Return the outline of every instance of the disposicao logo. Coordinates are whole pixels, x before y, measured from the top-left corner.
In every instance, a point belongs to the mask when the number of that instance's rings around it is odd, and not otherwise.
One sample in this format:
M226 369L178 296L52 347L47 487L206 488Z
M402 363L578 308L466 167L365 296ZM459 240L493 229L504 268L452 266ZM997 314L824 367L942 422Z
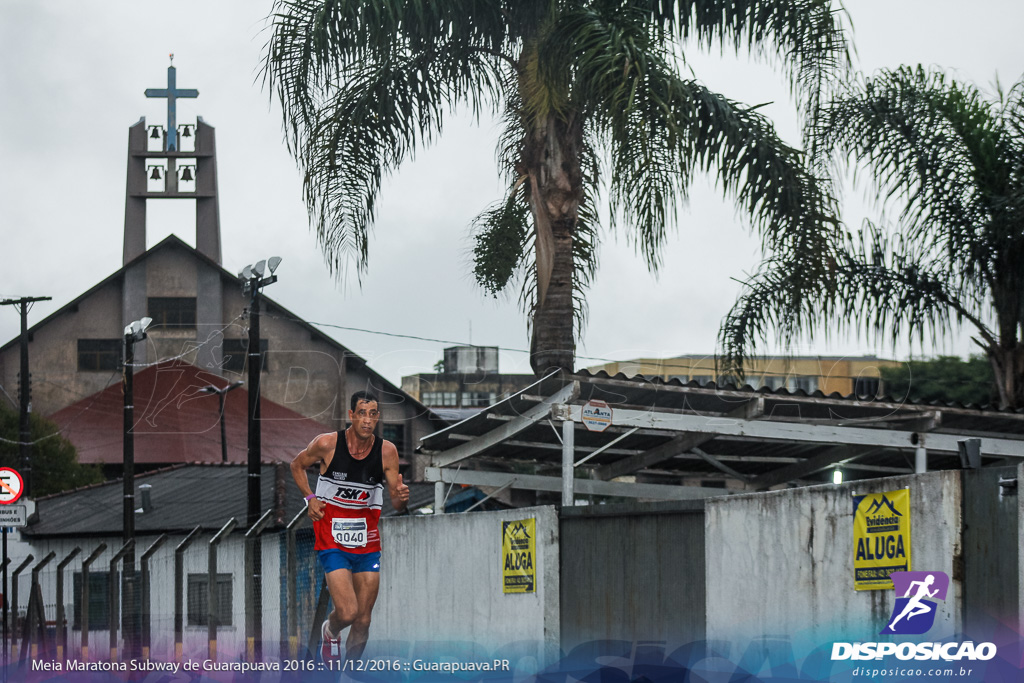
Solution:
M945 601L950 580L946 573L939 571L908 571L890 573L897 597L889 623L880 633L910 635L923 634L932 628L937 610L937 602L931 598Z
M890 573L897 598L886 627L879 633L885 635L920 635L931 629L934 624L938 604L935 600L946 600L950 580L946 573L939 571L909 571ZM996 655L997 649L993 643L980 643L976 645L970 641L960 642L932 642L910 643L878 642L834 643L831 655L831 660L877 660L893 655L902 660L990 660Z

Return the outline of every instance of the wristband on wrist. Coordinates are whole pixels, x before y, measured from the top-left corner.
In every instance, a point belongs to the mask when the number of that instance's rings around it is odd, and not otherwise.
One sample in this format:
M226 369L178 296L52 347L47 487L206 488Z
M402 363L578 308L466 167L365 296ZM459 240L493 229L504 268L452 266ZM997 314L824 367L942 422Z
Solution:
M309 494L309 495L304 497L304 500L307 501L307 502L316 497L316 494L314 493Z

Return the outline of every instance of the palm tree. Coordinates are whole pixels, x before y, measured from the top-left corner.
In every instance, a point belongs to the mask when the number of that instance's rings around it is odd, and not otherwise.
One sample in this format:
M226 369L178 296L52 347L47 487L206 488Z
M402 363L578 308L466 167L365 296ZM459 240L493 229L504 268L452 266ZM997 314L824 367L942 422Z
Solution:
M919 67L884 71L855 85L824 109L819 136L823 156L833 156L840 171L848 158L867 166L876 183L876 198L883 208L894 202L901 204L895 226L868 223L818 260L815 277L804 277L803 265L782 254L767 260L723 322L719 337L728 367L736 373L754 343L774 333L787 343L823 324L851 330L867 329L875 337L938 339L950 332L953 322L974 327L973 341L983 349L993 369L996 389L1002 407L1024 408L1024 166L1024 78L991 102L975 87Z
M444 119L460 106L505 117L498 156L509 187L506 196L479 215L475 223L474 276L486 291L495 296L517 282L532 325L531 362L535 372L573 368L576 326L583 320L582 292L596 273L600 188L606 188L611 226L622 222L652 271L657 271L666 234L696 172L715 171L720 188L739 203L767 244L812 250L835 227L830 189L805 168L802 153L779 139L768 119L684 76L683 39L701 47L745 49L782 67L809 122L829 84L848 64L844 34L828 0L277 0L263 72L282 103L288 147L304 173L304 193L311 221L335 275L354 263L361 274L368 258L367 228L373 221L382 178L442 131Z

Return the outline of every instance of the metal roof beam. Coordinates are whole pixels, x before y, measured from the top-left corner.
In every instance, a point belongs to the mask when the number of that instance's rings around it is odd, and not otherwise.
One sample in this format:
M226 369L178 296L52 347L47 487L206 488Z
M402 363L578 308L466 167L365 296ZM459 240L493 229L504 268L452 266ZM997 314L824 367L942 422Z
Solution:
M714 435L695 433L684 433L667 442L642 453L605 465L594 468L594 473L597 478L605 481L641 470L690 450L713 439Z
M436 467L446 467L476 455L494 446L511 438L533 425L549 416L552 406L564 403L571 400L578 394L579 388L575 381L565 385L557 392L540 403L527 409L523 414L470 441L461 444L432 457L431 464Z
M768 420L750 420L691 415L650 410L624 410L615 409L612 416L613 424L672 430L716 436L742 436L775 441L862 446L914 450L918 445L913 439L915 432L889 429L877 429L796 423L784 423ZM982 455L1024 458L1024 441L1010 439L982 438ZM933 432L925 435L925 445L930 453L957 454L960 437ZM572 405L570 409L572 419L581 421L582 406Z
M692 500L724 495L725 490L700 487L601 481L585 479L574 479L575 494L585 494L659 500ZM452 470L447 468L427 467L424 472L426 481L493 487L511 486L513 488L540 491L562 492L562 477L467 470Z
M690 449L706 462L724 473L741 481L748 482L753 477L741 473L734 469L724 464L714 456L708 454L699 448L695 447Z
M595 473L599 479L607 480L637 471L691 450L713 439L716 434L700 433L688 433L676 437L672 440L638 455L596 468ZM706 417L700 418L713 424L717 421L738 419L753 420L764 415L764 402L763 397L757 396L733 408L727 413L710 418ZM613 408L613 423L622 423L615 418L623 412L636 413L641 411L623 411ZM577 412L579 406L573 406L573 419L578 421Z
M852 460L872 453L879 449L871 447L857 447L844 445L831 449L821 454L801 462L766 473L750 480L749 484L755 490L761 491L776 485L789 482L815 473L844 461Z
M538 441L513 440L505 440L502 445L513 447L559 451L563 448L560 443L550 443ZM644 452L636 449L608 448L601 451L605 454L624 456L634 455ZM470 441L478 437L469 435L457 434L452 434L449 438L453 441L465 442ZM598 450L598 447L589 447L576 445L575 450L579 452L586 453L592 452Z

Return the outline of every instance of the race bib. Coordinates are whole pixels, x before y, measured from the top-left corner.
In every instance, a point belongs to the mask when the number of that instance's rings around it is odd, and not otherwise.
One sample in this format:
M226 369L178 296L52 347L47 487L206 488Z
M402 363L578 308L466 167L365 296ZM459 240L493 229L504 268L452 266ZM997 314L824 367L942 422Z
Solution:
M337 518L332 521L332 536L339 545L350 548L362 547L366 547L368 534L367 527L367 521L364 519L349 519Z

